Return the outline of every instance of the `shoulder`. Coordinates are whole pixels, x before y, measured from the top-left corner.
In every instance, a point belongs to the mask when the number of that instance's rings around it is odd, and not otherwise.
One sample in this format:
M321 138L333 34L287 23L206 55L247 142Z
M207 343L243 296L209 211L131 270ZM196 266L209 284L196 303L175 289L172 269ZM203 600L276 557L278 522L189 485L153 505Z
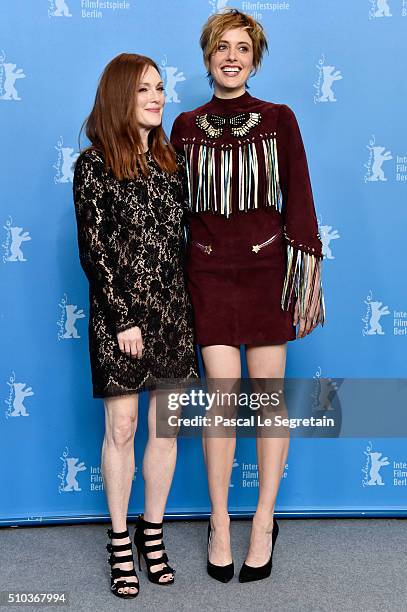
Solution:
M211 101L209 101L204 104L199 106L192 110L181 113L184 116L185 120L191 119L192 118L194 119L196 115L204 114L207 110L211 108Z
M89 148L82 151L77 159L74 167L73 188L73 192L89 189L91 193L97 192L100 195L106 192L110 189L112 182L110 172L106 170L103 153L93 148Z
M91 171L104 171L104 158L102 153L98 150L92 147L83 150L78 157L75 164L75 172L86 170Z
M267 101L257 98L252 97L250 101L250 107L248 110L251 112L260 112L264 116L278 124L292 121L296 121L295 113L288 105L284 104Z
M177 132L183 131L188 128L189 125L193 124L194 120L192 116L192 111L187 112L183 112L178 115L174 121L172 129L172 136Z
M279 125L297 125L297 120L296 116L294 112L288 105L284 104L278 104L279 109L278 112L278 121Z
M97 183L101 185L110 181L110 174L105 167L104 157L102 152L92 147L89 147L81 152L75 163L74 170L74 187L83 184L93 184Z
M206 112L210 111L210 102L208 102L194 109L180 113L177 117L174 122L174 126L181 129L187 129L195 124L196 118L199 115L205 114Z
M279 120L289 120L295 117L295 113L288 105L280 103L276 103L269 101L264 100L251 96L250 101L248 105L248 111L255 112L261 112L270 116L275 116Z

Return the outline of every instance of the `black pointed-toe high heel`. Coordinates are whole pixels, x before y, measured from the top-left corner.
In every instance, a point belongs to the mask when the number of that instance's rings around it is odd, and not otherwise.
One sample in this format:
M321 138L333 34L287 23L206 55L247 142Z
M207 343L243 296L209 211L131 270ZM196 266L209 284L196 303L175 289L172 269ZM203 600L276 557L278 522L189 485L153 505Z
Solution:
M134 566L134 561L132 551L132 546L131 541L126 544L118 545L113 545L111 542L106 545L107 550L111 553L108 562L111 566L111 592L118 597L125 599L129 599L137 597L139 593L139 584L137 575ZM120 539L129 537L129 533L127 529L123 532L115 532L111 529L108 529L107 533L110 539ZM129 570L125 570L118 567L113 567L129 561L133 562L133 569ZM129 550L129 554L120 556L115 553ZM123 591L124 588L138 589L133 593ZM130 577L135 579L129 581Z
M265 579L270 576L272 567L272 560L275 544L279 531L279 527L277 521L273 518L272 543L272 548L269 559L265 565L258 567L252 567L248 565L244 562L241 568L239 575L239 582L243 583L248 582Z
M221 582L225 583L229 582L232 578L234 574L234 563L229 564L225 566L220 566L213 564L209 561L209 548L211 537L212 529L209 521L208 528L208 544L207 567L207 573L213 578Z

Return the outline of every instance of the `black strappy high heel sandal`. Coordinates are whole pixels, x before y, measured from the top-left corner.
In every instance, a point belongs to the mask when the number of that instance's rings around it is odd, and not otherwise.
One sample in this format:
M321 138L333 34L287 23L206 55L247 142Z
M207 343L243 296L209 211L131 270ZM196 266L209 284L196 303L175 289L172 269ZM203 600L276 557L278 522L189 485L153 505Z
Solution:
M270 557L266 564L262 566L258 567L253 567L248 565L244 562L241 568L239 575L239 582L249 582L264 579L270 576L272 567L272 560L274 549L275 544L279 531L279 527L277 521L273 518L272 543L272 548L271 552Z
M168 565L168 560L163 539L163 523L153 523L144 520L143 515L139 515L136 525L136 529L134 535L134 542L137 549L139 568L141 572L141 566L140 557L143 556L147 568L148 578L151 582L161 585L168 585L174 583L174 578L175 570ZM147 554L158 551L163 551L162 557L156 558L149 558ZM158 534L145 534L145 529L160 530ZM160 578L167 574L173 574L172 578L166 581L160 581ZM161 570L152 571L153 566L165 564ZM152 545L148 545L149 542L158 541L162 543Z
M233 577L234 573L234 562L225 566L219 566L214 564L209 561L209 547L211 536L212 530L210 521L209 520L208 529L208 543L207 566L207 573L213 578L221 582L226 583L230 581Z
M120 545L113 545L111 542L106 545L107 550L111 553L108 562L111 566L111 592L118 597L126 599L135 598L139 593L139 584L137 575L134 566L134 562L132 550L132 545L131 540L128 543ZM129 536L129 533L127 529L123 532L115 532L111 529L107 529L107 533L110 539L121 539ZM133 569L127 570L122 569L119 567L113 567L114 565L132 561L133 563ZM137 589L137 593L124 592L117 589L127 588L125 587ZM130 550L129 554L121 556L114 554L117 552L125 551ZM138 581L129 581L125 577L132 577L134 576ZM125 578L121 581L120 578Z

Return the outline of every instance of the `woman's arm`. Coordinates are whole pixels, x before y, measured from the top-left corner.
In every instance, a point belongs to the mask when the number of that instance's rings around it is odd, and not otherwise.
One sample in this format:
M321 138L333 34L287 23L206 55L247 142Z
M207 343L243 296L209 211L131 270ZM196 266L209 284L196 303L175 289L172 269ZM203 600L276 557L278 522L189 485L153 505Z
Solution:
M319 234L306 155L299 127L294 113L287 105L281 105L279 116L277 138L279 172L283 201L282 213L287 247L287 267L281 302L282 309L288 310L293 298L296 298L294 324L300 323L299 338L303 335L304 328L307 333L319 323L323 326L325 319L325 309L322 286L321 269L322 257L322 245Z
M182 201L182 205L184 212L185 241L188 242L188 231L189 227L188 218L188 214L191 210L192 200L191 201L190 185L185 157L185 154L181 138L183 130L182 127L182 118L185 113L181 113L175 120L171 132L170 140L176 151L177 163L181 179L181 192L180 196Z
M112 248L113 241L117 239L116 232L117 228L112 227L109 214L109 202L107 193L106 176L103 161L93 158L86 152L78 158L75 168L73 186L73 191L78 234L79 253L81 265L91 285L104 297L105 303L109 316L115 327L116 333L130 328L140 324L133 318L134 313L122 278L119 257L113 259L114 248Z

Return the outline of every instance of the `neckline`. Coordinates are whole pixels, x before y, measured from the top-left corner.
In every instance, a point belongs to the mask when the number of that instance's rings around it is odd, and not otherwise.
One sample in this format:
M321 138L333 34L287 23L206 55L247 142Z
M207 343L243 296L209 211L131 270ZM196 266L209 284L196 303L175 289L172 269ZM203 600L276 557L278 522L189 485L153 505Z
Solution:
M242 94L232 98L222 98L218 97L214 94L210 102L211 103L224 110L232 110L239 106L244 105L250 101L252 97L247 90Z

